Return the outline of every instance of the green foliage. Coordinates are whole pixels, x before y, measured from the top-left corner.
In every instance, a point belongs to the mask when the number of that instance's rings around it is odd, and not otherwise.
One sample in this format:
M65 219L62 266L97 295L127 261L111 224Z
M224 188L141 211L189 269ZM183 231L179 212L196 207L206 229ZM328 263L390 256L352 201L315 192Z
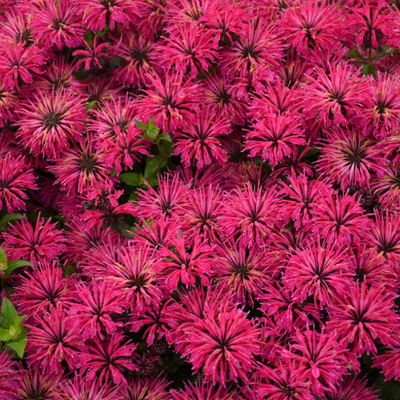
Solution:
M365 75L373 75L375 79L377 76L377 72L375 66L371 63L367 64L364 64L362 67L362 73Z
M18 357L23 358L23 356L27 340L26 336L22 322L27 316L19 316L15 308L12 304L7 298L3 298L0 317L0 348L11 349L17 353Z
M143 136L151 142L155 144L155 154L146 158L145 166L143 175L128 172L120 176L122 181L130 186L143 187L147 186L146 182L152 186L156 186L158 183L157 175L161 172L162 169L168 165L168 160L172 155L174 149L172 139L169 133L163 132L155 126L154 117L149 120L147 124L140 121L135 121L136 126L143 131Z
M29 266L33 265L30 262L22 260L16 260L9 262L8 262L6 254L3 248L0 247L0 270L4 273L0 274L0 278L4 279L9 277L12 272L16 269L25 266Z
M8 223L12 221L21 219L25 218L24 215L16 213L10 213L12 214L7 214L0 218L0 232L4 231L6 228Z

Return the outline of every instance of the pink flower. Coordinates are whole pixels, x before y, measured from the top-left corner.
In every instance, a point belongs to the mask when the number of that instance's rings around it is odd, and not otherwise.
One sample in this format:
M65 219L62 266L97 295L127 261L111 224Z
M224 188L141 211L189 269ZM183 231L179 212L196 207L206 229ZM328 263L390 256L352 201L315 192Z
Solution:
M347 64L343 65L338 64L330 67L328 75L322 68L315 67L315 76L309 76L311 83L304 87L304 102L303 104L305 113L311 117L316 119L318 125L324 127L341 124L348 125L354 118L361 116L361 107L366 99L371 96L369 88L366 83L366 80L361 79L359 75L354 73L353 68Z
M293 150L293 145L305 145L306 141L302 130L299 126L298 122L291 117L279 115L276 116L270 115L265 118L258 120L246 136L245 149L250 151L250 157L260 156L264 162L268 160L271 168L275 168L277 164L283 161L285 157L290 157Z
M173 389L171 392L172 400L232 400L232 392L228 389L221 386L218 387L212 383L206 383L203 379L199 379L196 383L185 383L184 388L178 391Z
M284 195L284 206L281 211L282 215L293 220L295 229L299 229L302 228L307 229L312 226L313 210L322 200L331 194L332 190L327 184L318 180L310 180L304 175L297 176L293 174L287 178L288 182L289 183L281 182L281 194Z
M239 378L245 382L248 381L247 373L254 367L254 356L259 354L260 348L259 332L257 328L246 318L246 314L238 308L230 311L226 310L216 314L212 311L206 314L203 319L197 321L186 329L187 339L184 339L186 346L185 350L182 355L188 357L188 361L192 363L195 374L201 369L205 377L205 382L220 382L224 388L228 381L235 381Z
M184 121L188 123L193 123L195 118L195 113L199 111L200 98L198 85L190 79L185 80L183 75L172 72L167 72L164 77L158 76L154 77L148 76L151 83L148 89L144 91L146 96L139 100L138 104L140 112L139 119L146 123L150 118L154 117L155 125L166 132L177 133Z
M277 200L276 195L273 190L265 190L259 187L253 189L249 184L242 190L237 190L232 193L227 200L226 207L219 220L220 225L224 229L228 238L238 238L240 245L247 246L252 243L256 243L258 246L263 247L267 244L268 236L271 232L272 228L279 222L276 214L277 208Z
M32 32L28 24L27 17L28 15L19 9L15 9L6 14L7 18L1 22L1 30L0 39L9 43L16 42L21 42L27 47L33 44L34 41L32 36Z
M386 43L385 36L389 36L391 34L393 27L393 14L391 14L389 9L385 0L378 0L372 3L368 1L363 0L359 2L359 8L353 7L351 9L351 17L357 33L356 41L357 45L361 46L363 50L371 47L376 48L381 45Z
M400 260L400 219L397 215L392 215L387 212L381 212L375 211L375 221L371 228L366 234L371 253L377 256L382 261L386 263L393 268L397 274L398 264Z
M209 108L202 108L196 115L196 119L194 123L190 122L183 122L183 126L175 136L176 140L175 155L181 154L183 164L185 167L194 166L198 168L202 168L207 166L214 162L223 165L226 160L226 152L223 150L220 138L230 133L231 129L227 121L213 114Z
M136 126L134 121L136 117L136 107L132 99L127 96L111 96L111 99L105 99L99 102L99 108L91 111L92 118L89 121L89 125L90 131L96 132L99 139L113 140L117 138L117 132L122 133L127 133L129 127L135 128L134 132L141 131ZM98 145L102 147L102 140L98 140Z
M99 245L93 252L93 257L101 259L104 264L104 267L89 264L85 269L99 279L105 280L115 285L118 290L114 290L120 297L121 307L126 301L133 310L139 311L143 308L145 304L158 303L161 301L163 293L159 285L160 261L152 257L152 251L148 248L144 247L139 249L135 249L130 245L119 248L119 246L113 249L114 254L108 255L108 247Z
M30 367L26 370L22 370L20 374L21 377L19 381L18 396L22 399L34 399L39 394L45 399L58 400L62 400L63 392L63 387L65 383L61 376L50 372L41 372L36 369L38 368Z
M75 376L75 378L70 380L68 386L64 387L64 390L69 400L118 400L117 388L112 388L108 385L103 384L98 382L87 382L86 377Z
M342 380L342 376L347 373L347 368L348 358L346 355L346 347L343 341L337 341L334 335L330 335L323 332L319 334L317 331L308 329L305 331L297 330L293 337L293 341L288 350L283 350L282 354L283 358L292 360L299 364L299 370L305 370L307 373L306 383L311 385L311 390L314 395L319 396L325 391L335 391L337 382Z
M148 187L147 191L139 190L138 206L138 210L142 219L159 218L163 215L167 217L173 216L177 211L179 207L187 196L188 185L186 185L181 181L177 175L169 175L165 176L159 176L159 185L156 191L153 187Z
M364 118L366 123L365 130L367 133L372 132L373 136L379 139L384 139L395 134L396 129L399 129L400 125L400 85L397 79L390 75L386 74L378 73L377 80L368 80L373 95L371 104L368 103L368 107L363 109Z
M261 382L255 382L253 390L262 398L266 397L272 400L290 400L298 398L304 400L314 400L315 398L309 391L309 385L307 382L308 374L306 370L300 368L295 362L283 359L285 360L280 360L277 366L271 367L261 364L257 371L257 377L261 379Z
M0 395L3 400L14 400L17 392L17 388L19 387L20 383L17 376L15 368L16 366L14 362L6 351L0 351Z
M67 150L61 154L59 158L54 159L55 165L49 168L57 178L56 183L60 183L61 187L68 193L75 192L80 194L84 193L88 190L95 188L97 189L110 187L111 179L110 178L112 167L107 164L106 159L106 153L95 148L95 142L94 138L91 134L87 134L84 142L78 144L73 148Z
M122 84L126 86L143 87L152 83L148 77L159 74L160 74L162 70L159 64L160 53L158 45L147 37L146 35L140 35L132 31L125 31L116 46L112 50L115 54L124 58L128 64L115 70L115 79ZM143 4L144 8L147 5Z
M76 294L80 297L80 302L69 308L70 312L74 317L74 321L76 325L76 332L85 340L98 336L102 340L106 339L104 334L113 335L119 327L124 325L120 322L115 322L112 318L113 314L122 314L124 309L121 305L120 297L122 296L121 290L106 280L104 280L98 283L93 279L89 285L87 281L85 284L78 284L76 288Z
M328 134L327 142L321 146L321 156L317 163L319 172L328 177L328 179L335 183L340 183L342 189L346 189L352 186L361 187L368 186L374 176L382 176L387 161L385 157L385 152L382 145L366 137L362 137L358 131L353 129L343 129L337 128Z
M247 304L254 307L254 299L258 299L263 293L267 285L271 280L272 271L267 262L267 254L260 250L258 246L251 244L246 248L238 246L233 240L217 247L214 270L214 274L220 285L226 290L234 293L234 297L243 307Z
M93 31L99 30L100 31L104 28L109 25L112 31L118 22L126 28L128 28L131 21L134 21L139 10L134 2L130 0L114 0L105 2L101 0L79 0L77 2L78 12L83 14L83 20L89 29Z
M343 253L343 249L332 246L325 246L314 242L309 244L306 248L297 250L289 261L283 279L286 288L293 292L293 299L299 303L305 301L309 296L313 296L315 304L319 301L321 308L332 303L336 299L338 295L342 295L349 290L351 283L351 277L348 258Z
M196 75L202 71L207 71L211 64L216 61L217 52L218 48L215 46L212 32L201 28L197 25L190 23L186 23L178 26L174 26L168 31L169 35L165 38L165 42L158 47L163 58L163 62L166 67L173 67L177 73Z
M361 285L356 285L354 289L343 297L329 310L330 318L327 326L328 332L337 332L343 340L347 342L350 348L352 348L358 358L365 352L375 354L377 351L375 341L389 346L393 344L393 340L396 333L400 335L399 324L399 319L394 310L394 300L392 295L386 293L386 291L378 288L368 288L366 284L362 283Z
M331 5L326 1L308 0L286 8L283 12L279 25L282 37L302 55L308 55L313 49L328 49L331 51L336 48L346 33L347 24L346 23L346 14L340 12L338 5L335 4Z
M17 135L25 146L29 148L34 153L41 153L47 157L59 157L62 151L70 146L70 142L80 141L85 127L86 111L83 100L70 90L62 90L54 91L54 88L52 92L45 92L39 91L34 97L34 101L28 100L19 111L21 118L18 122L19 128Z
M106 158L107 163L110 169L114 168L117 173L120 173L124 170L132 169L133 165L139 162L143 159L143 155L149 156L148 147L149 143L147 139L142 137L142 131L132 125L128 125L126 132L122 131L117 126L115 130L115 137L106 139L98 138L98 146L105 151L107 155Z
M374 191L378 196L379 201L384 209L392 210L395 211L400 210L400 165L396 167L394 166L385 168L383 176L370 184L374 190Z
M211 186L200 187L189 192L187 199L178 209L179 217L179 221L185 236L192 244L198 236L203 236L211 243L215 243L220 234L218 222L218 218L224 207L224 198L220 190Z
M313 207L314 223L313 232L324 238L329 243L333 243L337 242L342 243L349 244L353 242L359 244L363 233L371 226L371 220L365 214L358 200L354 196L346 195L331 195L326 197L318 204Z
M349 400L379 400L377 394L377 390L372 389L367 386L367 382L365 378L360 379L356 377L345 377L342 382L338 383L337 388L333 392L323 395L322 398L324 400L340 400L344 399Z
M86 50L78 50L73 53L73 56L84 56L78 60L76 67L84 66L85 70L89 70L92 68L95 70L101 70L104 65L106 59L107 61L108 55L107 49L110 45L106 42L98 45L97 42L98 37L94 35L93 44L91 47L84 39L84 43L86 47Z
M77 366L78 356L78 349L80 345L79 338L74 332L74 322L72 317L67 315L64 309L58 307L51 309L50 313L44 316L39 322L39 326L29 326L27 350L29 363L35 368L42 368L50 374L61 374L63 371L62 363L65 362L72 371Z
M130 330L133 332L138 332L143 327L145 327L142 338L145 339L147 345L151 346L157 341L165 339L169 346L172 342L171 330L177 328L177 322L171 317L170 300L164 302L155 304L154 302L146 305L140 314L134 315L131 318L129 322Z
M399 337L395 346L391 347L382 354L376 355L373 365L373 367L381 369L385 376L385 381L392 379L398 380L400 376L400 342Z
M260 18L253 18L243 29L239 38L233 45L222 51L221 56L221 60L222 72L226 73L232 78L236 76L247 78L259 68L265 65L276 65L283 56L283 47L274 31L272 24L268 25L268 21L264 21Z
M87 344L86 352L82 352L80 364L82 372L86 372L86 379L93 382L96 378L102 384L113 382L117 386L124 387L128 384L124 374L125 370L133 371L135 368L133 361L134 352L137 345L129 342L123 343L124 335L120 333L116 333L112 336L110 336L106 342L101 342L96 336L92 340L92 344Z
M57 49L61 50L64 46L73 48L81 45L83 36L87 32L76 13L76 7L66 0L60 0L56 3L49 0L35 3L31 6L32 18L29 23L29 25L35 38L45 45L47 49L54 45Z
M29 197L26 191L29 190L37 190L36 178L33 173L33 171L26 159L20 156L15 158L11 153L8 153L0 157L0 209L4 206L9 214L17 210L25 210L26 206L25 202Z
M239 98L232 81L228 80L226 75L217 70L214 74L206 78L203 82L203 94L205 103L209 108L212 115L220 115L220 119L239 124L244 123L246 116L246 110L247 110L245 102Z
M53 261L66 250L65 238L61 230L56 229L57 223L52 224L50 219L46 220L39 215L33 226L27 219L19 220L4 233L4 242L3 247L7 249L7 254L10 260L22 259L30 262L36 265L49 261Z
M160 262L160 266L163 273L166 277L165 279L167 287L170 291L177 290L179 282L187 287L195 285L198 278L202 285L208 285L211 272L210 262L210 258L213 248L204 241L201 236L197 236L194 240L193 246L189 246L181 236L171 241L172 249L170 250L166 248L162 249L161 253L166 259Z
M144 380L136 379L132 379L128 380L128 385L121 390L122 399L127 400L131 399L150 400L169 400L169 394L166 389L169 384L166 380L160 377L155 378L157 379L148 379Z
M43 71L42 66L45 62L45 58L40 49L35 45L33 45L26 47L24 42L13 42L8 43L0 43L1 54L0 55L0 71L1 81L4 89L11 90L20 86L19 80L27 84L32 83L33 79L33 74L41 74Z
M2 83L0 83L0 128L6 126L9 121L11 122L15 121L16 117L14 112L19 104L14 90L4 90Z
M63 269L56 266L56 263L47 262L43 262L39 267L25 272L19 279L19 283L15 288L14 297L18 306L18 310L20 314L26 314L39 319L43 317L50 311L52 307L68 308L72 305L75 295L73 288L74 279L71 277L63 277Z

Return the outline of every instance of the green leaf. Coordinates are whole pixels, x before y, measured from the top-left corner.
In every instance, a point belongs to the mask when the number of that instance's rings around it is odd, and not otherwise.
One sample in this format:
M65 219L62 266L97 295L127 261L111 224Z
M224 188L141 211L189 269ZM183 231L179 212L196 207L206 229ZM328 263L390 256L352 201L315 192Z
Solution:
M167 156L167 158L171 157L172 153L173 153L174 149L172 142L164 141L160 144L162 151L166 158Z
M101 31L97 31L96 34L98 37L102 37L103 36L107 33L110 28L108 25L104 27Z
M152 187L155 187L159 185L159 182L157 178L155 177L149 177L147 180L148 184Z
M3 278L8 278L15 269L25 266L32 266L33 264L27 261L23 260L15 260L8 263L8 266L6 270L4 275L0 276Z
M7 214L3 216L0 220L0 231L3 231L6 227L8 223L14 220L17 220L25 218L25 216L21 214L15 213L11 213L13 214Z
M364 60L364 58L359 52L356 48L355 50L352 50L348 51L347 55L350 57L360 60Z
M27 343L27 339L25 334L23 334L18 341L8 342L7 341L6 346L10 348L15 351L20 358L23 358L25 348Z
M7 268L7 257L5 252L3 248L1 246L0 249L0 269L1 271L5 271Z
M374 65L372 64L364 64L362 67L362 73L365 75L373 75L375 79L377 77L377 73Z
M91 48L93 46L94 34L92 31L88 30L88 32L85 36L84 34L84 39L88 44Z
M148 128L150 129L148 129L144 131L144 135L149 141L153 142L157 139L158 135L158 132L156 130L152 129Z
M159 137L160 140L164 140L170 142L172 142L172 139L169 133L163 132L165 133L162 133Z
M144 178L146 179L155 174L156 173L167 164L167 159L162 156L158 155L160 156L148 157L146 159L146 165L144 173Z
M86 104L86 110L90 110L93 109L94 106L96 102L96 100L94 100Z
M2 341L6 342L12 339L12 337L8 329L2 328L0 328L0 341Z
M1 316L8 324L8 326L12 324L16 318L17 319L19 317L18 313L15 308L9 300L5 297L3 299L1 310Z
M135 120L135 123L138 128L144 131L148 129L148 125L141 122L137 120Z
M141 185L143 181L143 175L138 173L130 172L126 172L128 173L124 173L119 176L121 181L125 183L130 186L137 187Z

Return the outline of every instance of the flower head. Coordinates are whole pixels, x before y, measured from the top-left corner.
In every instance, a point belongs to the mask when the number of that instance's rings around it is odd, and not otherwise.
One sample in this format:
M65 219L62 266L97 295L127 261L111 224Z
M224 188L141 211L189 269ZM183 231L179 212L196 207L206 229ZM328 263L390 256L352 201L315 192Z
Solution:
M50 219L46 220L39 215L34 225L33 225L26 219L17 222L4 233L4 247L7 248L7 254L11 260L20 259L25 260L37 265L47 261L53 261L66 250L65 239L62 231L56 229L56 223L52 224Z
M196 372L202 369L206 381L218 382L225 386L228 381L235 381L239 378L246 382L248 380L247 373L254 367L254 356L259 354L260 348L259 331L246 317L245 313L237 308L233 310L223 310L219 313L215 313L211 311L205 315L203 319L197 321L187 329L186 345L183 356L187 356L189 361L193 366L193 370Z
M54 88L52 92L46 92L40 91L34 97L34 101L29 100L24 103L24 107L20 110L21 118L18 122L19 128L17 135L21 140L22 143L34 153L41 153L48 157L55 157L59 156L63 150L69 147L71 142L80 141L85 125L86 111L83 100L70 90L62 90L54 91Z
M133 353L138 345L128 342L123 344L124 335L120 333L116 333L109 337L107 341L103 342L96 337L92 338L92 344L88 345L86 351L81 353L81 367L82 371L86 372L86 380L93 382L96 378L102 383L113 383L122 387L127 386L127 381L124 375L125 370L133 371L135 368L133 361Z

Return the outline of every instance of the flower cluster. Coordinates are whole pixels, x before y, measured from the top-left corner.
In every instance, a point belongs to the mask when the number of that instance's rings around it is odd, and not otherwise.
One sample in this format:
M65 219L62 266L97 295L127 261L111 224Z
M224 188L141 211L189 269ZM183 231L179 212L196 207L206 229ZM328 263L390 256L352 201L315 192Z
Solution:
M0 2L0 245L10 262L24 259L28 264L0 278L0 299L9 298L25 321L27 344L22 361L3 345L5 334L0 331L0 398L6 400L26 399L85 400L367 400L386 399L384 387L400 379L400 315L398 302L400 269L400 2L385 0L191 0L25 0Z

